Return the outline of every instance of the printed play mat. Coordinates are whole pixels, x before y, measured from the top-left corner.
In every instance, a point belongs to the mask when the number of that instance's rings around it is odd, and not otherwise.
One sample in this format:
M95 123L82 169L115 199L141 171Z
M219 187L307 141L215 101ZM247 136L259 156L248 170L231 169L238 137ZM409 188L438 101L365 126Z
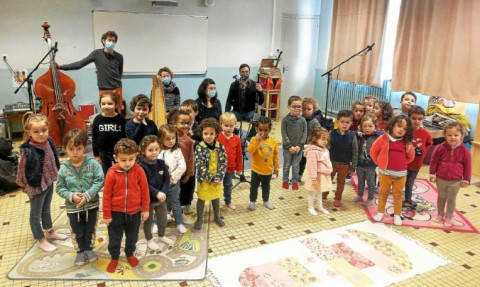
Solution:
M279 242L256 248L230 254L208 260L208 267L210 271L209 278L216 286L230 287L235 286L383 286L395 283L429 271L451 262L441 256L430 251L420 243L381 223L372 223L368 221L358 223Z
M55 252L44 252L34 245L7 275L9 279L27 279L100 280L176 280L180 281L189 280L202 280L206 274L206 265L208 245L208 234L209 224L205 222L201 231L194 231L189 225L185 225L188 231L184 235L177 231L173 222L169 222L167 226L166 235L175 242L172 246L168 246L160 241L156 241L161 248L157 250L150 250L144 237L143 224L141 225L135 255L140 260L140 264L133 268L128 264L123 250L124 242L122 242L122 250L116 273L106 273L106 267L110 260L110 256L108 252L108 236L107 227L101 219L101 212L99 214L96 232L96 241L94 250L100 258L94 262L79 266L75 265L74 260L76 256L71 239L71 233L67 215L64 211L54 223L54 228L61 233L70 235L66 240L54 242L58 248Z
M420 179L416 178L412 192L412 200L417 202L417 209L403 208L402 211L402 225L405 226L421 227L472 233L478 233L478 230L457 210L455 210L453 218L461 224L460 226L444 227L442 223L436 223L432 220L437 214L437 189L432 183L425 179ZM386 213L391 216L384 216L382 222L386 224L393 224L393 196L390 194L387 200L386 207ZM373 216L377 213L378 205L378 194L375 194L375 198L374 203L368 207L364 207L366 213L369 219L373 221ZM356 176L352 176L351 181L357 194L357 184L358 180ZM364 200L366 200L368 196L368 192L365 188L364 195Z

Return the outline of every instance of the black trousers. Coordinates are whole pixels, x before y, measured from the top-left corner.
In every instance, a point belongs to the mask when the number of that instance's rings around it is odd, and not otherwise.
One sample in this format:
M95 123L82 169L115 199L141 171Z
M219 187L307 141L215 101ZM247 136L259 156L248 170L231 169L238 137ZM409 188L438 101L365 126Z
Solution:
M193 196L195 188L195 177L193 174L186 183L180 183L180 194L179 198L181 206L190 205L193 199Z
M268 201L269 200L270 188L270 183L272 176L273 175L261 175L253 171L251 173L251 177L250 198L250 202L256 202L256 201L258 194L258 188L261 182L262 188L262 198L264 202Z
M299 178L300 180L303 175L306 165L306 157L304 156L303 155L299 165Z
M98 208L88 210L77 213L67 213L69 219L73 237L72 242L77 253L81 253L85 251L92 250L95 242L96 234L96 228L97 220Z
M123 237L123 233L125 233L126 240L125 243L125 253L127 257L132 256L136 249L136 244L138 240L139 230L140 225L141 221L141 212L134 214L130 215L125 213L119 212L112 212L112 222L108 226L108 231L109 239L108 250L113 260L118 260L120 255L121 242Z

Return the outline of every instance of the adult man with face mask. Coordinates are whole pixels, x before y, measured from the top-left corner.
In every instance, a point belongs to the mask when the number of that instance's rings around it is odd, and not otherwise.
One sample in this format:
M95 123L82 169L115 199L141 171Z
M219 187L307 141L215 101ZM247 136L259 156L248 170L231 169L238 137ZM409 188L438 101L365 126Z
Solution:
M92 52L85 58L79 61L70 64L62 65L57 64L57 68L61 70L78 70L93 62L95 64L97 71L97 85L99 90L99 94L109 91L114 92L118 99L117 112L121 114L123 101L122 94L122 81L121 81L123 73L123 56L114 50L116 44L119 36L113 31L108 31L102 35L101 40L104 47L103 49L97 49Z

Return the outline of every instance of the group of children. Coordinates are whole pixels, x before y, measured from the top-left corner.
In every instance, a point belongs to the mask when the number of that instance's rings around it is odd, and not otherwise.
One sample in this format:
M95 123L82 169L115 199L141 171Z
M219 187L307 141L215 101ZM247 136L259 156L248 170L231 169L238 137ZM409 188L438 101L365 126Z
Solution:
M232 201L232 180L242 172L242 144L239 136L233 133L237 120L232 112L224 112L219 119L209 118L199 123L194 122L198 107L194 100L185 100L178 109L169 109L168 124L158 127L147 117L153 105L145 94L134 97L129 105L135 117L128 121L117 113L118 99L114 93L106 92L100 96L101 113L94 120L92 127L93 158L84 155L88 139L87 133L79 130L71 130L64 136L63 147L69 158L61 166L53 143L48 134L48 121L44 115L32 114L24 120L25 142L20 146L21 154L17 180L31 200L30 227L39 247L48 252L57 248L46 239L66 239L66 235L53 230L50 209L54 182L57 181L56 191L65 201L77 255L74 262L79 265L95 261L98 257L93 250L100 199L98 193L103 188L102 206L104 224L108 225L110 262L107 267L107 272L115 272L119 260L121 243L124 233L126 238L124 251L128 262L133 268L140 263L134 254L142 220L148 247L154 250L159 249L159 241L170 246L174 241L165 235L167 222L171 210L176 227L181 234L187 231L183 223L190 224L188 214L194 213L191 205L195 188L198 194L197 218L193 225L194 230L202 230L205 201L212 202L215 223L222 228L225 224L220 213L220 199L223 195L226 207L234 211L237 207ZM425 111L405 98L415 94L409 93L401 97L407 114L395 116L389 103L376 101L374 97L368 97L362 102L354 102L351 110L341 110L336 116L338 127L329 131L321 126L315 112L318 108L315 99L293 96L288 99L289 114L281 121L284 164L282 188L296 190L305 170L307 174L304 187L308 192L308 211L316 216L314 202L321 213L328 214L322 203L332 188L332 178L338 176L333 206L340 207L347 174L356 172L358 179L358 196L354 198L355 203L362 201L365 182L368 186L368 197L363 204L367 206L372 204L376 187L377 169L380 188L378 199L378 213L373 217L377 222L382 219L388 194L392 188L394 204L394 223L401 226L402 192L405 187L404 203L413 206L412 187L427 150L433 144L430 135L422 126ZM444 127L446 142L437 147L432 156L430 168L430 181L438 183L438 214L434 220L450 227L458 223L452 219L458 188L467 186L470 180L471 160L469 151L463 144L465 130L459 122L452 122ZM246 149L252 155L250 195L247 210L254 211L261 183L263 205L270 210L276 208L269 200L272 175L278 176L279 156L277 141L269 135L272 129L271 119L260 116L256 128L257 134L250 141ZM155 214L158 238L154 238L152 231Z

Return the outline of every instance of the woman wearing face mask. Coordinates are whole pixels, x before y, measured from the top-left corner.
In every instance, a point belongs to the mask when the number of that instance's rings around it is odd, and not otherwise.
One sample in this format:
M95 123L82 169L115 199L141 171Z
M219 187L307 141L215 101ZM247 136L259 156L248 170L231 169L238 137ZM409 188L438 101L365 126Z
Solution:
M179 89L173 81L174 75L170 68L164 67L159 69L158 74L162 81L165 101L166 109L167 113L174 108L180 108L181 98Z
M196 100L198 107L198 114L195 119L195 121L200 122L204 119L209 118L214 118L219 121L219 118L222 113L222 107L220 102L217 97L218 97L215 83L211 78L207 78L202 81L197 91L198 97Z
M123 73L123 56L114 50L119 36L113 31L108 31L102 35L101 42L105 48L101 49L97 49L92 52L85 58L79 61L70 64L62 65L57 64L57 68L61 70L78 70L93 62L95 64L97 72L97 85L99 90L99 94L102 94L107 91L112 92L117 96L119 105L117 105L117 112L122 114L122 105L123 101L122 94L122 81L121 81Z

